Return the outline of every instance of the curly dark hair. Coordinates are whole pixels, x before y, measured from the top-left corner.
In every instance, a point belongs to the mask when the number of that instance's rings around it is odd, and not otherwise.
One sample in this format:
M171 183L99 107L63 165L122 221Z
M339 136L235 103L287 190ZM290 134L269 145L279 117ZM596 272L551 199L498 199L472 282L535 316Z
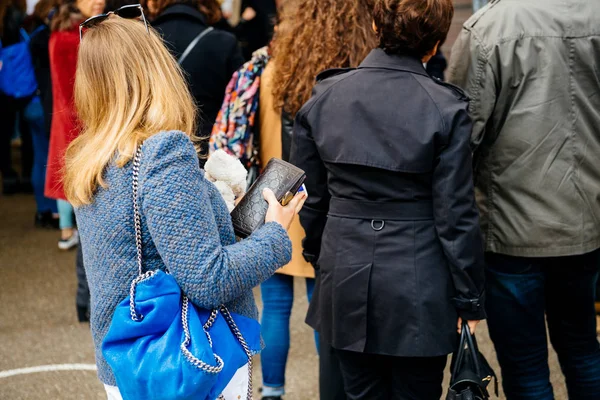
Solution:
M377 46L376 36L372 29L372 12L373 0L287 0L281 12L279 26L271 47L273 56L271 63L274 63L273 93L276 107L280 107L291 116L295 116L304 103L309 100L317 73L330 68L345 67L355 67L364 59L369 52Z
M389 54L406 54L421 58L433 49L438 42L443 43L447 36L454 14L453 0L376 0L373 15L379 41L379 46Z

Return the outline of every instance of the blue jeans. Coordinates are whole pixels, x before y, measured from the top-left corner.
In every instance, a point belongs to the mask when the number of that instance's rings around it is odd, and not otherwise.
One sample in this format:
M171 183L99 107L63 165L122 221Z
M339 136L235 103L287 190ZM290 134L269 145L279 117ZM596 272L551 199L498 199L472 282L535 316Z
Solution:
M490 336L494 343L501 368L504 391L508 400L553 400L554 396L550 380L546 326L547 321L550 340L558 355L561 367L565 377L570 400L600 400L600 346L597 338L594 302L596 287L600 269L600 249L584 255L552 258L527 258L488 253L486 257L487 269L487 297L486 306Z
M261 355L261 361L263 377L263 396L280 396L284 394L285 372L290 342L290 318L294 295L294 277L282 274L275 274L261 285L261 292L263 304L263 310L261 324L261 333L266 346ZM310 302L314 288L315 279L306 278L308 298ZM319 342L315 332L316 343Z
M59 199L57 201L59 216L59 223L60 229L67 229L74 228L75 226L74 214L74 210L71 204L65 200Z
M37 211L41 213L49 211L53 213L57 213L57 205L55 200L44 197L44 190L46 174L46 169L49 147L49 141L48 132L46 132L43 107L39 97L35 96L28 104L23 111L23 116L28 126L32 139L32 143L34 156L31 177L33 188L37 206Z

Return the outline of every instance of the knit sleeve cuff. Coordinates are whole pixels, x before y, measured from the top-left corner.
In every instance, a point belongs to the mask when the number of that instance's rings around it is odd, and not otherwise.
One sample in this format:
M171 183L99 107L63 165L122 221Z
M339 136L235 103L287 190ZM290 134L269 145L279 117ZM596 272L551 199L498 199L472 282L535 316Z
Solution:
M251 237L255 240L262 242L268 242L270 246L276 261L276 263L274 271L286 265L291 261L292 253L292 243L287 232L282 225L276 222L268 222L252 234Z

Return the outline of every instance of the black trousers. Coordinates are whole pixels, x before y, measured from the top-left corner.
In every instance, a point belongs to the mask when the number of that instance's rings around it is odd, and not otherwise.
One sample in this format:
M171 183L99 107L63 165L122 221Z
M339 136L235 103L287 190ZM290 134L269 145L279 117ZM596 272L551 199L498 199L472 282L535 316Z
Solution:
M77 285L76 300L78 315L80 322L88 321L90 312L90 296L89 287L84 266L81 244L79 244L77 249L76 266Z
M0 173L3 178L4 185L11 184L16 184L18 180L17 174L12 167L12 157L11 140L15 131L15 126L19 115L31 100L31 98L20 99L16 99L0 94ZM33 148L31 136L29 128L25 120L21 118L21 123L20 127L22 143L21 152L21 163L22 181L30 182L32 166L33 166Z
M343 378L338 357L336 351L328 342L323 339L323 335L319 335L319 384L320 400L348 400L344 390Z
M14 132L17 113L17 108L14 99L7 97L0 93L0 172L5 180L12 179L16 179L16 173L12 168L11 145L11 139Z
M343 378L346 395L349 400L439 400L442 394L442 384L444 372L447 361L447 356L420 358L398 357L378 355L336 350L339 360Z

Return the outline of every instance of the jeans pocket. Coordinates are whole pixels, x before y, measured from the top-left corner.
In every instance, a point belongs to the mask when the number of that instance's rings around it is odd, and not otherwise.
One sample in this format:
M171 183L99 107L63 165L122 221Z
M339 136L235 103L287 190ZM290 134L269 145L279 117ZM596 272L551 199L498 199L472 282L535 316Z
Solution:
M493 273L501 275L533 275L542 273L542 259L510 256L502 254L490 253L486 253L485 260L486 268Z

